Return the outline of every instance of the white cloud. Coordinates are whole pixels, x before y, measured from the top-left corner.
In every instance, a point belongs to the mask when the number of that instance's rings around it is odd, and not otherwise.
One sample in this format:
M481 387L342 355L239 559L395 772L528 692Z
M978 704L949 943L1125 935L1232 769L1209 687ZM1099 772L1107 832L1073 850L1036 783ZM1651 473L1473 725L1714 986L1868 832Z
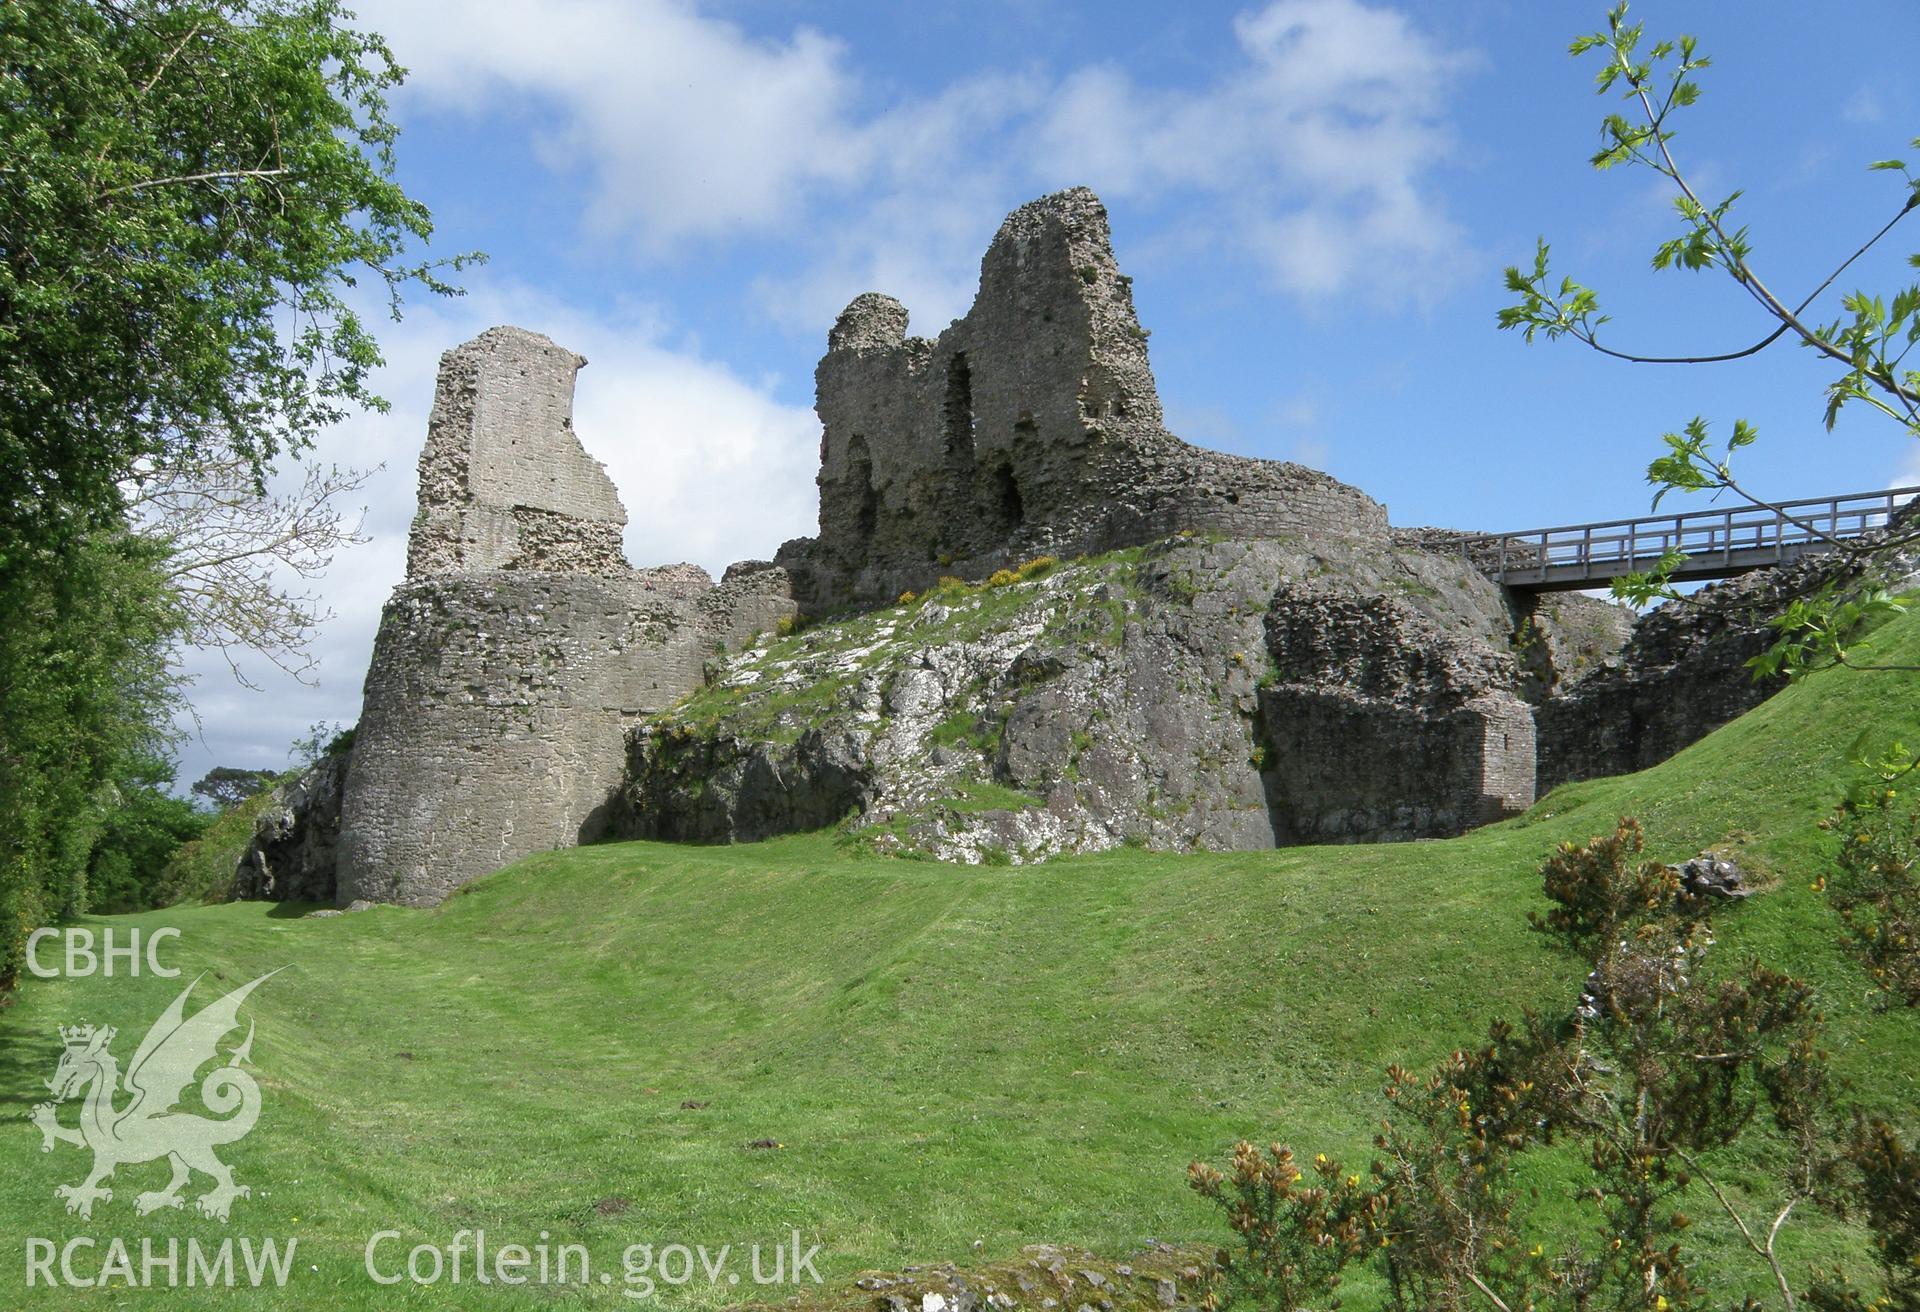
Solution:
M1427 184L1427 174L1452 144L1444 116L1446 93L1473 61L1423 36L1401 12L1347 0L1278 0L1234 22L1242 63L1200 90L1158 91L1113 68L1085 69L1067 78L1037 136L1047 156L1077 161L1095 187L1113 196L1158 196L1191 192L1207 198L1219 237L1238 243L1287 291L1315 300L1357 284L1395 299L1424 297L1452 282L1465 237Z
M868 128L875 164L867 186L836 209L831 221L820 224L807 267L798 272L762 276L754 286L768 317L795 330L824 337L824 329L855 295L872 289L888 292L909 308L913 332L933 336L968 309L977 285L980 256L1023 183L1014 180L1007 152L980 148L1019 131L1047 96L1047 84L1039 73L989 74L955 83L930 100L896 108L874 120Z
M775 319L814 330L865 289L897 294L932 332L965 308L982 239L1013 203L1082 182L1109 196L1175 207L1174 221L1245 252L1283 291L1316 300L1357 285L1396 300L1424 299L1452 283L1466 242L1430 184L1430 170L1450 149L1446 97L1472 60L1421 32L1402 11L1357 0L1276 0L1233 21L1238 57L1212 83L1196 88L1155 87L1124 69L1100 64L1056 73L1036 68L984 72L877 108L841 43L807 28L774 42L670 0L380 0L363 14L411 68L410 93L472 112L520 97L552 118L543 155L558 174L584 167L592 181L588 224L604 232L629 232L656 258L684 240L776 233L805 251L800 270L762 279L759 296Z
M971 300L979 255L1003 213L1028 197L1076 183L1165 212L1168 230L1197 246L1239 249L1291 295L1319 299L1356 287L1417 299L1448 283L1465 242L1434 190L1429 170L1448 151L1447 94L1469 61L1418 30L1401 11L1355 0L1277 0L1236 20L1237 60L1200 87L1157 86L1120 67L991 70L879 106L838 41L806 28L772 41L670 0L366 0L359 13L412 71L406 95L534 131L559 187L578 171L588 182L585 223L636 237L642 255L658 259L686 241L772 234L801 254L753 286L772 317L818 335L854 293L885 289L909 304L917 332L936 333ZM674 342L657 316L596 314L481 274L466 300L419 308L382 335L390 362L379 385L395 409L342 426L325 443L330 461L388 467L368 490L370 544L342 554L321 590L338 616L320 636L317 689L254 670L267 692L238 690L216 655L190 654L206 741L189 744L182 772L188 781L214 763L263 765L315 720L353 722L381 603L402 575L416 470L439 352L498 321L535 327L589 357L577 396L577 428L590 452L607 463L629 511L628 555L641 566L689 557L713 571L813 528L817 426L810 412L773 401L770 386ZM1304 434L1297 454L1324 459Z
M440 353L496 323L516 323L545 333L589 359L576 387L575 427L588 452L605 463L628 511L627 554L637 566L691 560L717 575L731 560L770 556L784 538L814 532L818 425L811 412L774 401L765 386L746 382L716 362L672 346L662 323L643 312L606 320L522 287L490 285L484 275L469 278L473 291L461 300L419 306L381 336L388 362L375 386L394 404L388 414L360 416L327 433L323 445L327 461L364 468L385 464L365 490L367 543L342 551L317 589L336 615L319 633L314 686L302 685L257 659L242 666L260 690L240 688L217 652L187 652L184 669L198 677L189 695L200 722L182 748L181 782L190 782L214 765L283 766L285 746L317 721L354 723L381 606L404 575L406 535L415 509L416 461L424 440Z
M1920 487L1920 443L1916 443L1916 449L1909 451L1893 476L1893 482L1888 486L1899 487Z
M587 160L594 179L588 221L607 229L631 229L659 249L679 238L765 228L797 215L808 192L851 183L871 167L873 144L848 111L855 87L839 43L805 28L783 42L765 42L673 0L452 0L381 0L361 6L361 20L386 36L409 72L409 93L470 112L493 104L504 91L559 110L561 126L543 139L543 154L559 170Z
M1863 87L1856 90L1845 102L1841 111L1841 117L1848 122L1858 124L1874 124L1883 120L1884 113L1879 96L1873 89Z

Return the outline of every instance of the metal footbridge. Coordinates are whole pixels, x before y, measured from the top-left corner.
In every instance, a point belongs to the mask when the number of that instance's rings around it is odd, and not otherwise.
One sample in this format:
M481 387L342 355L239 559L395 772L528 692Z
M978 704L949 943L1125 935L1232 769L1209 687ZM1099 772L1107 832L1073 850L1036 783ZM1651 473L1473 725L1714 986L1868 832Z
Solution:
M1677 581L1720 579L1788 562L1882 530L1920 491L1920 486L1785 502L1765 508L1750 505L1467 537L1458 544L1466 558L1495 581L1520 591L1564 591L1604 587L1621 575L1653 570L1672 551L1684 558L1671 577Z

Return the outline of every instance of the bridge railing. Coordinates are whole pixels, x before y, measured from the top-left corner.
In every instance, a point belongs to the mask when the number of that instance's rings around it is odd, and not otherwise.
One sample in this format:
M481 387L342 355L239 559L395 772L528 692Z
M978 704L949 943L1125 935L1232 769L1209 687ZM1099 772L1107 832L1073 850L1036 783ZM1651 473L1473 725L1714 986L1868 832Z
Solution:
M1510 585L1595 583L1652 567L1672 551L1686 557L1685 573L1695 577L1729 574L1789 560L1884 527L1906 503L1920 493L1920 486L1785 502L1772 509L1747 505L1469 537L1459 543L1467 559L1498 581Z

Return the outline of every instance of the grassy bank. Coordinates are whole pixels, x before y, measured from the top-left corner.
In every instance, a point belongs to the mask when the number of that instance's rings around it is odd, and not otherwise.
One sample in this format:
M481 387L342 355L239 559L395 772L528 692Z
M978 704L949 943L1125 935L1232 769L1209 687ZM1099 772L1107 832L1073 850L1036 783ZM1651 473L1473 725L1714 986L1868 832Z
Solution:
M861 857L821 834L729 849L620 844L535 857L470 886L433 912L388 909L315 920L262 904L189 907L91 922L94 928L182 930L163 954L185 977L34 980L0 1016L0 1115L9 1171L0 1177L0 1234L49 1238L299 1236L296 1270L287 1291L175 1294L180 1307L621 1307L620 1252L628 1243L769 1244L798 1227L829 1282L913 1261L995 1259L1040 1239L1124 1255L1151 1238L1184 1243L1220 1235L1183 1183L1183 1167L1245 1135L1354 1154L1369 1140L1384 1063L1421 1064L1478 1035L1491 1015L1568 1002L1572 968L1524 928L1546 852L1634 812L1669 860L1726 841L1776 886L1727 920L1719 952L1729 967L1750 952L1819 980L1843 1066L1889 1109L1920 1104L1920 1016L1875 1012L1859 974L1834 951L1835 918L1810 885L1825 837L1813 827L1846 781L1845 750L1863 728L1920 739L1920 705L1904 675L1820 674L1653 771L1561 789L1524 817L1456 840L1203 857L1126 851L1026 868L961 868ZM131 1197L164 1183L164 1166L125 1167L90 1223L65 1215L52 1190L82 1177L88 1157L67 1144L46 1155L26 1118L58 1060L57 1024L117 1024L122 1062L186 979L205 971L197 1000L283 966L247 1006L259 1026L251 1057L267 1101L257 1130L222 1153L253 1191L225 1226L187 1212L136 1218ZM470 1227L499 1243L580 1242L615 1281L578 1290L373 1286L361 1266L368 1235L397 1229L383 1264ZM1855 1236L1818 1224L1788 1238L1790 1263L1859 1258ZM0 1256L0 1305L69 1307L80 1295L23 1291L20 1240ZM1904 619L1881 636L1886 659L1920 660L1920 621ZM674 1298L700 1305L755 1292L702 1282ZM1553 1163L1540 1163L1541 1217L1561 1212ZM1726 1242L1721 1275L1743 1270ZM1759 1176L1735 1161L1736 1185Z

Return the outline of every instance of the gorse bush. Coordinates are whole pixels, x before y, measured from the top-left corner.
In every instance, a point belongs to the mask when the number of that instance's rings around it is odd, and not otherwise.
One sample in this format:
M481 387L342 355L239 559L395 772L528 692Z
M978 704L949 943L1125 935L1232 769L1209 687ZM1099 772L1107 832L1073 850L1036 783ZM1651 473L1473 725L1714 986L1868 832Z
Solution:
M1903 799L1893 781L1876 781L1855 790L1823 825L1838 832L1840 841L1833 872L1817 883L1827 892L1844 925L1844 945L1856 955L1886 997L1908 1007L1920 1006L1920 882L1913 867L1920 854L1920 804Z
M1624 926L1635 917L1654 915L1674 902L1681 890L1678 875L1659 863L1641 860L1645 839L1638 822L1624 817L1611 835L1595 837L1586 844L1562 843L1542 869L1543 891L1554 905L1544 916L1531 912L1528 919L1534 928L1557 939L1574 952L1591 952L1615 940Z
M1236 1145L1227 1173L1198 1161L1189 1167L1189 1182L1198 1194L1221 1206L1243 1246L1231 1264L1239 1289L1265 1307L1292 1310L1329 1305L1325 1299L1341 1282L1343 1268L1366 1253L1381 1231L1382 1196L1362 1188L1358 1176L1344 1176L1340 1163L1323 1155L1314 1161L1311 1177L1296 1164L1292 1150L1276 1143L1264 1152L1248 1142Z
M1188 1182L1222 1209L1241 1246L1221 1257L1215 1300L1284 1309L1339 1306L1333 1295L1354 1266L1372 1267L1392 1309L1647 1309L1653 1312L1724 1306L1706 1285L1691 1241L1694 1209L1720 1209L1771 1275L1780 1309L1920 1309L1920 1166L1894 1123L1848 1107L1851 1094L1832 1078L1812 986L1756 962L1718 978L1709 969L1714 901L1687 896L1673 872L1644 859L1640 826L1623 819L1612 834L1558 848L1542 868L1542 888L1553 907L1532 924L1581 960L1587 971L1565 1014L1493 1022L1481 1048L1458 1051L1423 1077L1391 1066L1385 1091L1389 1108L1365 1170L1350 1171L1317 1157L1315 1178L1305 1182L1290 1149L1236 1146L1229 1172L1195 1163ZM1828 1278L1796 1290L1775 1247L1779 1233L1802 1203L1865 1220L1883 1264L1883 1290L1865 1292ZM1569 1141L1580 1148L1578 1194L1593 1216L1593 1230L1526 1244L1515 1223L1515 1163L1526 1152ZM1750 1216L1720 1179L1726 1150L1764 1131L1770 1186L1742 1179L1743 1191L1776 1200L1771 1216ZM1870 834L1858 859L1878 871L1872 850L1911 851ZM1910 817L1892 832L1912 838Z

